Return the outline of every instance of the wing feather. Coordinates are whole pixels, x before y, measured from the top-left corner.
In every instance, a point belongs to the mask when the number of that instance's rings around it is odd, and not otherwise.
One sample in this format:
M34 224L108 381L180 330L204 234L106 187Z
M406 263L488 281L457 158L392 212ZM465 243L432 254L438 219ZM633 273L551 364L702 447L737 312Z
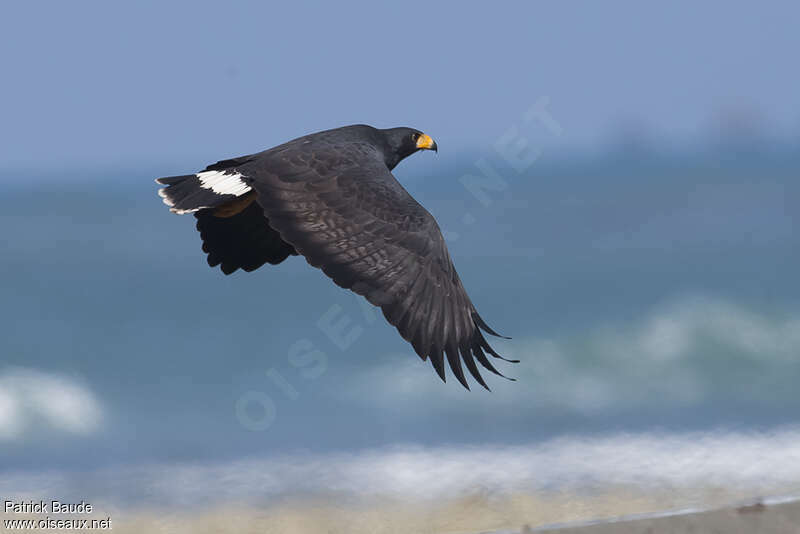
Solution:
M441 233L433 217L407 193L394 178L375 148L356 144L308 143L277 151L268 158L252 163L246 174L270 225L313 266L320 268L338 285L356 292L382 308L383 314L422 359L430 359L438 375L445 381L444 357L460 383L469 389L461 362L481 386L488 388L475 363L500 376L483 351L500 358L482 336L480 329L497 336L477 314L454 268Z

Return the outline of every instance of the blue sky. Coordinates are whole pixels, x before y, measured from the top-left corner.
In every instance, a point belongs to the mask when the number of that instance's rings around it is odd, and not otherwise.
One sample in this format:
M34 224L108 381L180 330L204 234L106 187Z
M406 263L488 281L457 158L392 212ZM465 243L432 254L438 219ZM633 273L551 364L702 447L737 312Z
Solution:
M458 151L479 148L505 131L537 99L546 95L566 134L556 142L567 148L601 145L618 135L651 132L658 140L689 141L710 131L721 116L742 115L778 135L800 135L800 113L796 106L800 77L796 64L800 7L794 2L747 3L718 1L657 3L623 2L533 3L374 3L158 2L117 3L89 2L16 2L4 6L0 30L3 116L0 131L0 166L7 168L60 169L170 163L195 166L230 155L256 151L308 132L360 121L380 126L411 125L433 134L447 159Z

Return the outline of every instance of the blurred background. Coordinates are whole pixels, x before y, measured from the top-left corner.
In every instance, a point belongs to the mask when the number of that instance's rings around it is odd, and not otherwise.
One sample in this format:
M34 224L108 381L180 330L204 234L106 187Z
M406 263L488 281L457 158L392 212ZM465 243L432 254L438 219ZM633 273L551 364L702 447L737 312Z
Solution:
M0 256L0 494L101 500L110 506L191 505L219 501L268 503L298 495L413 497L518 494L626 487L662 495L708 485L746 496L800 491L800 308L798 210L800 163L800 72L796 67L800 8L794 2L612 3L397 4L135 3L86 2L8 3L0 20ZM441 381L369 304L336 286L300 258L227 277L207 267L192 216L175 217L159 200L153 178L197 171L218 160L261 150L306 133L353 123L416 127L437 139L439 154L417 154L395 169L396 178L439 220L464 283L486 322L513 340L496 342L499 352L522 363L498 367L517 382L490 376L491 393ZM611 506L584 510L588 516L621 511Z

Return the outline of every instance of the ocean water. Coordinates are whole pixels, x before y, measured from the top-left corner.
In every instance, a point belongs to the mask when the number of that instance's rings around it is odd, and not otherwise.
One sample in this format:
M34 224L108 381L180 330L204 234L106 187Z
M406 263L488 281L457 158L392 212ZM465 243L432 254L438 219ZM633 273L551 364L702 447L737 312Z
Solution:
M0 493L23 499L44 500L59 498L68 503L83 500L112 509L160 508L176 510L206 509L228 505L256 506L290 500L328 499L348 505L393 502L436 502L478 497L502 499L520 495L623 495L627 492L663 497L672 494L683 505L702 505L714 491L731 501L749 497L800 496L800 428L786 427L767 432L682 432L621 433L590 439L570 435L525 445L423 447L407 445L338 453L292 453L224 461L149 463L81 471L47 470L36 473L8 471L0 482Z
M0 184L1 265L0 274L0 492L35 494L45 486L61 493L201 499L194 488L210 477L229 479L232 498L310 491L411 492L422 486L435 493L459 493L481 485L496 491L533 491L548 487L608 484L668 486L711 480L761 490L786 488L796 481L800 364L800 251L797 227L800 163L795 152L730 151L626 158L612 154L596 160L542 165L522 177L496 163L508 183L476 197L459 179L476 170L468 158L434 181L398 170L399 179L438 218L470 297L491 326L514 339L495 343L502 354L523 360L517 365L498 363L516 382L489 376L491 391L465 391L452 379L444 385L370 305L338 288L300 258L229 277L207 267L192 217L171 215L156 196L153 169L99 174L4 172ZM301 350L314 355L313 364L296 366L288 356ZM323 324L342 320L344 336L331 336ZM110 488L111 477L131 483Z

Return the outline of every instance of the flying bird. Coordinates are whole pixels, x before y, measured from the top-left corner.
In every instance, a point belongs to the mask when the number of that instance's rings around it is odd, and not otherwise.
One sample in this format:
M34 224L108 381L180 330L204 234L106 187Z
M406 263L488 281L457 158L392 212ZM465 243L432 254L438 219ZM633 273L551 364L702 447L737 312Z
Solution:
M461 362L480 385L489 390L475 363L502 377L486 355L506 360L489 345L482 332L501 337L486 324L471 302L454 267L441 232L433 216L402 187L391 172L403 159L420 150L438 150L433 138L411 127L378 129L365 125L352 125L307 135L258 153L220 161L195 174L160 178L155 182L167 186L157 191L172 212L179 214L194 213L210 267L219 266L226 275L240 269L250 272L267 263L278 264L291 255L301 255L341 287L352 290L383 310L384 316L423 360L429 359L442 381L446 380L444 358L459 382L469 390Z

